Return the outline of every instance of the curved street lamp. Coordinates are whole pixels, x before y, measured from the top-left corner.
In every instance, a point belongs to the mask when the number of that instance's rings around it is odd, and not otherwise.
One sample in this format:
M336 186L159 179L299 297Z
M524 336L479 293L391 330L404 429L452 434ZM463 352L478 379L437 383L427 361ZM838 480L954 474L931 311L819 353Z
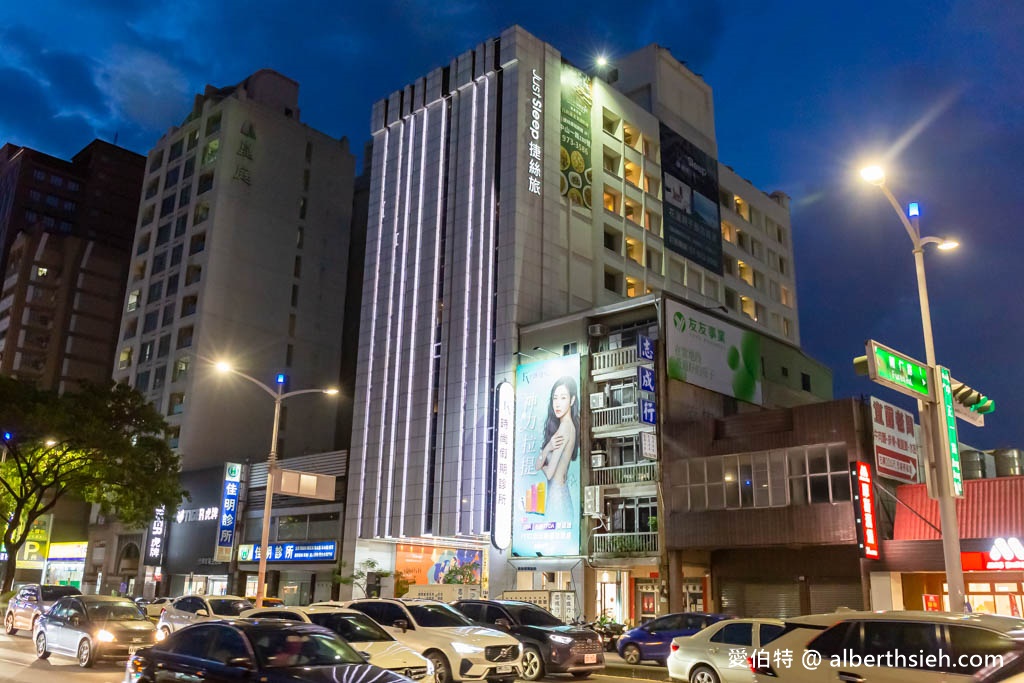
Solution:
M936 445L934 437L939 425L939 411L937 404L929 410L925 410L923 402L919 400L918 405L926 449L936 467L937 479L935 489L940 515L940 531L942 540L946 576L951 612L964 612L965 599L964 580L960 552L959 532L954 498L945 473L950 467L950 454ZM941 250L953 250L960 244L954 240L920 236L918 204L910 204L909 218L885 183L885 170L879 166L868 166L859 171L863 180L878 187L883 193L899 217L913 244L927 365L934 369L937 363L935 355L931 319L923 257L923 247L928 244L935 244Z
M268 457L267 482L261 535L260 554L258 568L258 581L256 599L256 607L262 607L265 594L265 582L268 551L270 521L272 509L272 498L275 481L278 438L282 400L298 395L317 393L334 396L340 392L337 388L311 389L298 390L282 393L285 380L285 374L278 374L276 378L276 391L256 378L232 367L230 363L222 360L214 363L215 369L222 374L233 374L250 381L271 396L274 401L274 413L270 451Z

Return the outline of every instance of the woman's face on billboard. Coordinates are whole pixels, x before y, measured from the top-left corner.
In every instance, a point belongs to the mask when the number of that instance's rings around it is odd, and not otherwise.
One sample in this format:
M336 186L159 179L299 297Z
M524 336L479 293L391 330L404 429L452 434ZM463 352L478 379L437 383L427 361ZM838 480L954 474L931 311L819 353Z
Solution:
M559 385L554 390L552 394L552 409L556 417L560 419L567 414L571 406L572 399L568 390L564 385Z

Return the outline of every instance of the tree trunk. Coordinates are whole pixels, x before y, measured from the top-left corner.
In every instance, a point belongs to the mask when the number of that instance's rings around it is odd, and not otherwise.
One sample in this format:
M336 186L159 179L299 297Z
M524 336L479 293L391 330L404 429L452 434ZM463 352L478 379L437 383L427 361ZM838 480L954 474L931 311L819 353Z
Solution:
M0 594L10 591L13 584L17 568L17 555L24 543L15 546L5 540L4 544L8 557L5 566L2 582L0 582Z

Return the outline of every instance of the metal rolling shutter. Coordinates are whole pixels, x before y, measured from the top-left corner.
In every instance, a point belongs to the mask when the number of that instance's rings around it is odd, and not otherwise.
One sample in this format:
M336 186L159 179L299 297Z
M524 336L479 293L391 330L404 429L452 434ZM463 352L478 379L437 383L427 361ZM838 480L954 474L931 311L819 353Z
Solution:
M764 617L785 618L800 615L800 602L799 585L795 583L749 583L734 581L723 581L721 587L721 611L727 614L744 617Z
M863 598L861 582L846 582L812 583L809 586L809 591L811 614L834 612L838 607L845 607L856 610L863 610Z

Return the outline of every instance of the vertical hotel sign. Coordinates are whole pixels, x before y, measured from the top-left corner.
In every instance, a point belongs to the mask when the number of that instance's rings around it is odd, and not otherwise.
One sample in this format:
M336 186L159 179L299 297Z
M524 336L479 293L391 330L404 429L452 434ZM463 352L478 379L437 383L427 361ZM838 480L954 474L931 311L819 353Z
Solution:
M154 512L154 517L150 526L145 561L145 566L159 567L162 565L165 535L166 531L165 514L165 506L160 506Z
M580 404L579 400L580 356L575 354L518 366L516 377L512 543L512 555L520 557L551 556L575 556L579 554L581 517L580 498Z
M871 469L867 462L856 461L851 464L851 484L853 495L856 528L861 558L869 559L880 559L879 544L877 533L876 507Z
M515 407L514 390L510 382L502 382L497 389L497 416L495 446L495 476L493 502L492 544L498 549L505 550L510 546L512 538L514 460L513 441L515 421Z
M581 205L588 209L592 208L591 123L593 102L592 79L589 75L564 62L561 67L561 96L560 169L560 195L568 198L571 204Z
M222 490L221 513L214 558L215 562L229 562L231 558L234 542L242 466L237 463L226 463Z
M532 72L531 80L529 133L528 140L528 189L530 193L541 196L543 159L543 77L535 68Z

